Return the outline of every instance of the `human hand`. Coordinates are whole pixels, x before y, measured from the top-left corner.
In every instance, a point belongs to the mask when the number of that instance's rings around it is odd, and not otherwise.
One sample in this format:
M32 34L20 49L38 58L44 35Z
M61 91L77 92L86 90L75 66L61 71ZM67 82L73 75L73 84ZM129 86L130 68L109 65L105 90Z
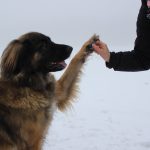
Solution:
M110 58L110 54L109 50L107 46L108 45L103 42L99 40L96 41L96 42L92 44L92 46L95 52L101 56L106 62L109 62Z

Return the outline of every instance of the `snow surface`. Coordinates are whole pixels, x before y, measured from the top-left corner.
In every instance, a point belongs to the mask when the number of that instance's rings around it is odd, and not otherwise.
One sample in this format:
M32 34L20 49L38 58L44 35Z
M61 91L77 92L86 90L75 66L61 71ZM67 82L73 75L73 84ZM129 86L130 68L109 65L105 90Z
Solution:
M104 63L98 55L94 54L90 58L84 68L84 72L81 77L80 88L80 93L78 94L78 98L74 104L72 109L70 109L65 113L60 112L56 112L54 118L44 145L43 150L150 150L150 90L150 71L132 73L126 72L116 72L112 70L106 68ZM60 74L56 75L58 78L62 73Z

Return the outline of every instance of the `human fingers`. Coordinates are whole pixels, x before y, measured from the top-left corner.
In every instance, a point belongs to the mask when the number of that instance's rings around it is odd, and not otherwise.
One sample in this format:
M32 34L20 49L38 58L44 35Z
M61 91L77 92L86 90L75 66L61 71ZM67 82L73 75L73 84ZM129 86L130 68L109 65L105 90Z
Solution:
M94 51L98 54L99 54L100 48L99 46L94 43L93 45L92 43L92 47Z

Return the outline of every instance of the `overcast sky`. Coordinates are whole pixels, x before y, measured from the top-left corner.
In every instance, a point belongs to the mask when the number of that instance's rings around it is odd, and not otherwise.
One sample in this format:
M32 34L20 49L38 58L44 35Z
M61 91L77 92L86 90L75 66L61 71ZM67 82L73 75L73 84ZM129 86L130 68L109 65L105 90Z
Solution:
M0 6L0 48L2 52L3 50L8 43L13 39L27 32L32 31L42 32L43 33L50 36L55 42L69 44L74 47L81 46L85 40L87 40L92 34L96 33L100 35L101 39L110 45L110 47L125 46L123 47L133 46L134 41L136 34L136 21L138 13L140 6L140 0L73 0L24 0L2 0Z

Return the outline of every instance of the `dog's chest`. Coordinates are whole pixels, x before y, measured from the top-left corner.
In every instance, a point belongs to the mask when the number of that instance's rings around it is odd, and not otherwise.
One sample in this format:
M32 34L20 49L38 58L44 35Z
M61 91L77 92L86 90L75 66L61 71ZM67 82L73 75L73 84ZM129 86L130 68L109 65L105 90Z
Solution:
M0 113L0 116L7 118L7 121L9 121L11 131L16 131L13 133L19 135L21 139L22 139L28 143L28 145L32 145L38 141L39 140L40 141L45 135L49 125L52 120L54 111L55 111L56 107L56 103L54 93L44 94L40 92L36 91L34 91L28 88L24 89L18 89L20 90L13 88L15 89L5 89L5 91L2 96L1 94L0 97L0 104L5 106L5 110Z
M45 137L49 126L53 118L54 108L56 106L50 106L52 107L42 108L40 109L35 111L33 110L29 110L12 112L11 116L9 116L11 120L12 126L15 127L16 131L17 131L16 134L24 141L21 141L31 147L36 144L39 140L40 141ZM12 129L13 131L13 128Z
M44 137L49 125L51 121L53 116L51 115L53 114L48 113L47 110L45 110L37 112L28 118L24 119L24 121L20 130L21 135L24 135L24 140L30 145L32 145L37 141L43 138Z

